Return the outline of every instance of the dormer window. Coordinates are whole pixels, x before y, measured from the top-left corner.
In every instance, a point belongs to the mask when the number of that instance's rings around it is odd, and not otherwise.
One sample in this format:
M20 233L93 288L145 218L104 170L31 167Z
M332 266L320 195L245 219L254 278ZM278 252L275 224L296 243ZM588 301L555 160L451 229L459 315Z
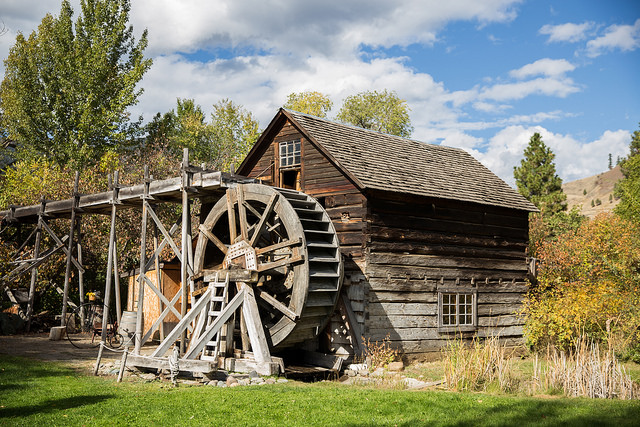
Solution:
M287 168L292 167L299 166L301 162L301 144L299 139L296 140L280 142L279 145L280 168Z

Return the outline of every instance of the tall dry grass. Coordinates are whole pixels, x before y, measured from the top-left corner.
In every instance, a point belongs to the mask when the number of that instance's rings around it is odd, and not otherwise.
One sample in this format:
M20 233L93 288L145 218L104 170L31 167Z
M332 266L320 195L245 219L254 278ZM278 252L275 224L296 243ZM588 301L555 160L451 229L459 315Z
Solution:
M485 391L492 387L497 387L500 391L507 392L512 391L516 383L511 362L514 350L509 348L505 345L501 344L497 336L492 336L481 342L476 336L470 343L466 343L462 338L457 338L450 341L445 348L443 353L445 383L449 389L458 390Z
M534 373L533 383L534 391L546 391L552 389L562 390L566 396L581 396L595 398L609 398L630 399L634 398L634 384L630 376L616 358L612 347L603 352L597 343L590 342L582 335L569 353L561 352L554 348L548 348L543 364L536 355L534 361Z

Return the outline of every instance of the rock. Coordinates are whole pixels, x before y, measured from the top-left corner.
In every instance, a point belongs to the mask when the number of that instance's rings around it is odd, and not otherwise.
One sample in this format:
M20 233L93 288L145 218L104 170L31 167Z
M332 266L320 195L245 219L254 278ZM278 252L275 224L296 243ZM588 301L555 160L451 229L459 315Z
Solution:
M241 385L237 382L233 382L235 383L232 383L228 386L231 387L236 387Z
M229 376L226 380L226 385L230 387L234 385L232 384L238 384L238 380L233 376Z
M355 371L351 369L346 369L344 372L344 374L350 377L352 377L356 376L356 371Z
M404 365L402 361L397 361L399 362L392 362L387 365L387 367L388 371L393 372L398 372L403 371L404 367Z
M412 378L403 378L402 382L407 388L414 389L423 388L428 386L427 382L422 381Z
M156 379L156 375L151 373L143 373L139 375L140 378L147 381L153 381Z
M265 382L261 377L256 377L258 378L251 378L250 383L253 384L261 384Z
M285 378L278 378L277 381L277 383L286 383L289 381Z
M368 377L370 374L371 373L367 370L360 370L359 372L358 370L358 375L364 377Z
M250 380L248 379L240 379L236 382L240 385L245 386L250 384Z
M227 386L226 382L224 381L217 381L217 387L226 388Z
M254 370L249 373L249 378L253 379L254 378L258 378L261 376Z
M370 376L375 377L380 377L384 376L384 369L382 368L378 368L371 373L370 372Z
M266 384L275 384L276 382L276 380L272 378L267 378L265 381Z

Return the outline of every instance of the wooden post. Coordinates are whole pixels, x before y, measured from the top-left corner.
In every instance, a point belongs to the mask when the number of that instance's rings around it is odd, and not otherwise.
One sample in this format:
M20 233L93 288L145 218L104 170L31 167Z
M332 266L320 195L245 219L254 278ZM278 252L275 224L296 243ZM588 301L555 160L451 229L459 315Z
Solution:
M67 258L64 283L64 287L61 318L61 326L65 326L66 324L67 303L68 299L69 287L73 249L74 238L73 238L76 227L75 221L76 219L76 209L78 205L79 197L78 191L79 181L79 171L75 171L75 175L73 195L74 200L71 212Z
M111 218L109 242L105 290L103 316L102 323L101 346L101 350L104 345L106 338L109 316L110 297L112 280L113 252L115 241L116 204L114 199L112 200L111 209Z
M84 296L84 270L79 268L78 273L79 299L80 307L80 316L83 325L84 323ZM77 260L80 265L84 264L83 263L82 243L81 232L81 217L79 217L77 221Z
M188 250L187 246L191 244L188 238L189 221L190 217L189 204L187 189L189 184L188 179L187 170L189 163L189 156L188 149L184 148L183 152L182 173L182 249L181 254L182 258L181 267L181 283L182 293L181 314L184 319L187 311L188 278L187 274L188 256ZM180 354L184 354L186 350L186 330L182 333L180 347Z
M38 272L37 266L31 269L31 278L29 292L29 298L26 316L27 320L26 331L29 332L32 318L35 293L35 287L37 276L37 270ZM33 258L37 260L39 256L39 252L41 240L42 228L42 216L44 212L45 204L46 203L44 197L41 200L41 209L38 218L38 222L36 228L36 234L35 241L34 254Z
M114 240L113 253L113 269L114 279L116 311L116 318L119 326L121 322L121 313L122 311L121 298L120 279L118 266L117 245L117 240L118 239Z
M134 354L139 355L142 341L143 331L143 321L144 291L145 283L144 278L146 274L146 242L147 220L147 207L149 192L149 186L150 182L149 175L149 169L147 164L144 169L144 188L142 217L141 238L140 261L140 273L138 283L138 302L135 341Z
M154 234L153 238L154 252L153 256L154 260L156 276L156 280L159 291L164 295L164 290L161 276L159 259L158 252L159 241L158 232L158 226L154 223ZM164 340L164 320L159 326L159 331L160 341ZM160 309L160 313L164 310L162 298L158 297Z

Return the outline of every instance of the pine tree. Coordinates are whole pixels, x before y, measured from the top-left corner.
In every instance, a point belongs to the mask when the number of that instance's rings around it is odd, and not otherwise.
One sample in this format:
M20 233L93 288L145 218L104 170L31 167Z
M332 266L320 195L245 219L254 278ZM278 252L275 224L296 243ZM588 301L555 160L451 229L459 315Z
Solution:
M621 216L635 222L640 223L640 130L634 132L630 144L630 152L629 156L620 162L623 178L616 185L614 191L615 197L621 199L619 204L614 211Z
M557 176L554 161L555 156L551 150L545 145L539 133L535 133L530 139L529 143L524 152L524 156L519 167L514 167L514 176L518 190L521 194L535 205L545 214L553 215L567 209L566 196L562 190L562 182L561 178Z

